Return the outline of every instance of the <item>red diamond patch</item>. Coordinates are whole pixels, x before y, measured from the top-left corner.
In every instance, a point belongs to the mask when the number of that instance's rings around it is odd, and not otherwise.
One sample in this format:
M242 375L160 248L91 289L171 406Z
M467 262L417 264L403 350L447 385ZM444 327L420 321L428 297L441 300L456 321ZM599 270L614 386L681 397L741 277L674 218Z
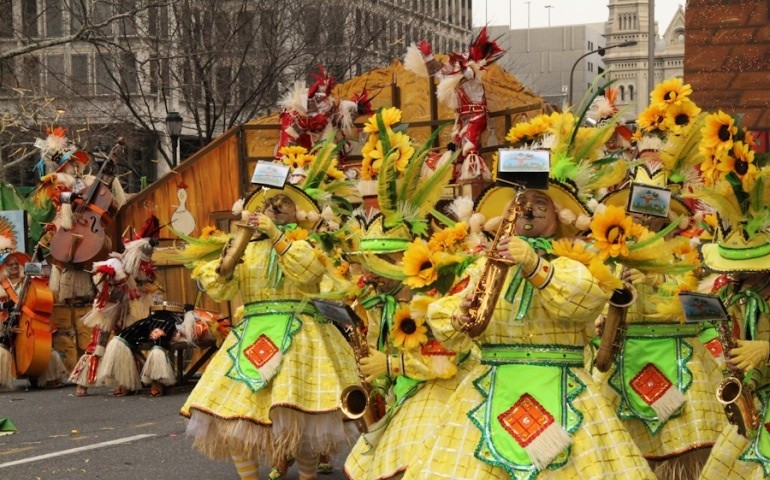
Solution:
M703 344L713 356L718 357L723 354L723 347L721 341L717 338L715 338Z
M524 394L519 399L512 407L498 416L498 420L506 431L508 431L519 444L523 447L527 446L541 433L554 422L554 417L538 402L530 394Z
M261 368L266 363L280 350L277 347L267 336L263 334L251 345L244 350L244 354L257 368Z
M641 397L648 405L652 405L656 401L672 386L672 382L652 363L649 363L631 380L630 385L636 393L638 393Z

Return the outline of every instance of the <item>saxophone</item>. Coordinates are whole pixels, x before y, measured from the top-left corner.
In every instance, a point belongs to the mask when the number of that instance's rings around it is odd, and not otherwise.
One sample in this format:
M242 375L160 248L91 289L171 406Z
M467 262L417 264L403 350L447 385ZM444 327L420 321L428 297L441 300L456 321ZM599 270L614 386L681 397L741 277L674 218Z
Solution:
M624 282L624 287L614 290L609 300L609 304L602 331L600 344L597 350L594 362L594 366L601 372L607 372L612 364L615 357L618 353L623 344L627 327L626 318L629 306L636 301L637 295L635 288L629 283Z
M751 438L759 425L759 416L750 390L743 385L744 372L727 359L727 366L728 374L719 385L716 392L717 400L723 405L729 422L737 427L739 433L746 438ZM724 350L726 354L737 346L732 333L731 320L717 322L717 329L723 344Z
M472 299L468 311L469 321L463 321L459 318L453 316L452 323L455 329L475 338L483 333L490 321L496 304L500 296L505 278L513 262L509 260L498 257L496 253L497 246L501 238L515 235L515 224L524 207L524 188L520 187L517 192L515 199L506 212L497 230L495 237L488 250L486 265L474 290Z
M359 368L359 376L361 384L350 385L343 390L340 397L340 408L343 414L348 418L356 421L356 425L361 433L368 433L370 426L381 418L377 411L372 390L372 385L366 381ZM353 350L356 364L360 364L360 360L368 356L369 349L364 333L358 325L346 324L342 327Z
M256 230L255 226L248 223L239 222L235 224L236 230L234 237L230 238L227 242L222 252L219 264L216 269L217 277L217 281L221 283L225 283L231 279L235 269Z

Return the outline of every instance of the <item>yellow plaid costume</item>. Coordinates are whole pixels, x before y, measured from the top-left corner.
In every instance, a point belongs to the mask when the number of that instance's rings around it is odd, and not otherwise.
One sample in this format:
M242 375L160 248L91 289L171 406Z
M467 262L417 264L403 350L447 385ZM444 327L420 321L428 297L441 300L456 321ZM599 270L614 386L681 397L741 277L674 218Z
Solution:
M714 358L695 336L683 339L692 349L692 355L686 365L692 376L692 383L684 394L685 401L679 414L668 419L654 436L638 418L621 419L641 451L650 460L669 459L698 449L711 447L727 424L723 406L716 400L715 392L723 377L721 371ZM626 320L630 324L650 322L660 323L667 322L679 324L679 319L656 317L656 303L652 298L658 288L651 284L650 276L632 284L637 292L637 299L629 308ZM621 400L617 392L606 382L613 372L614 368L605 373L593 370L594 377L603 387L603 392L616 408ZM683 459L682 468L697 466ZM623 354L634 356L633 350L626 349ZM667 361L671 363L678 362L675 356Z
M608 298L585 267L576 261L558 257L550 264L544 261L542 267L553 268L553 275L548 283L534 293L528 314L521 320L514 319L521 299L517 297L511 305L501 297L487 329L477 340L482 343L490 344L583 346L586 342L585 324L592 321L600 312ZM593 380L583 369L578 367L569 369L587 388L571 402L583 415L581 425L572 437L571 453L566 464L556 470L545 469L536 478L541 479L655 479L645 460ZM509 474L504 469L479 460L474 454L481 439L481 431L471 423L467 414L484 400L473 382L489 370L491 366L479 364L464 378L439 414L442 420L436 430L424 433L424 446L416 451L404 475L404 479L509 479ZM451 317L467 294L471 293L483 265L482 260L468 270L473 280L465 290L456 295L438 300L429 307L428 316L434 333L447 347L457 351L467 351L473 343L471 339L455 332L451 325ZM503 286L510 284L512 269Z
M333 453L350 438L339 410L339 394L347 386L358 382L356 366L352 350L337 329L332 324L316 322L312 316L301 314L301 330L294 335L292 345L284 354L279 371L262 390L253 393L246 384L225 376L233 363L228 351L238 339L230 333L183 406L180 413L191 418L187 431L195 437L194 446L211 458L228 460L232 454L249 459L266 457L272 462L297 455L300 445L322 453ZM278 261L285 278L276 286L268 281L268 267L271 248L270 240L250 242L232 280L224 284L216 282L217 259L201 267L199 280L210 296L218 301L228 300L240 293L245 304L262 301L303 300L304 294L316 292L325 270L318 253L306 241L295 241Z
M729 424L723 430L716 441L709 457L701 472L700 479L706 480L715 479L726 479L759 480L765 478L764 471L759 463L741 460L740 458L751 445L751 441L739 434L736 426ZM756 340L770 340L770 316L766 314L760 314L757 324ZM728 310L732 317L742 323L744 316L744 305L736 305ZM770 371L766 367L762 372L757 371L753 378L758 378L760 387L768 385ZM760 423L758 429L767 428L762 423L762 414L760 410ZM741 325L742 338L745 338L745 325ZM756 406L760 403L755 401Z

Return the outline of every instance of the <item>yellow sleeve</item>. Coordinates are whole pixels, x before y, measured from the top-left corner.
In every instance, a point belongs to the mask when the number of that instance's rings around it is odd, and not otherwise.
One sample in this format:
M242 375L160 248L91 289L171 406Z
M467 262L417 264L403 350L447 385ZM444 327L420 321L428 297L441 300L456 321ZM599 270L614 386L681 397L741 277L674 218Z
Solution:
M434 379L438 378L443 379L450 378L456 374L457 368L454 362L457 355L423 355L419 349L403 351L403 363L405 371L404 374L413 379L422 381Z
M231 300L239 291L239 285L238 274L239 268L236 268L232 279L224 283L220 283L217 279L216 267L218 267L220 260L216 259L201 265L197 270L197 279L201 286L212 299L218 302Z
M579 262L565 257L558 257L550 262L540 262L551 269L550 280L537 291L542 306L552 317L577 322L592 322L601 314L609 296L599 285L586 266Z
M465 275L471 278L464 289L457 293L440 298L430 304L427 311L426 320L436 339L446 348L458 353L469 351L474 345L474 341L468 336L456 330L452 325L452 316L457 311L467 295L473 293L486 260L482 259L465 270Z
M326 270L319 256L323 254L316 250L307 242L303 240L296 240L291 243L282 255L279 255L279 263L286 278L296 284L303 285L315 285L319 283Z

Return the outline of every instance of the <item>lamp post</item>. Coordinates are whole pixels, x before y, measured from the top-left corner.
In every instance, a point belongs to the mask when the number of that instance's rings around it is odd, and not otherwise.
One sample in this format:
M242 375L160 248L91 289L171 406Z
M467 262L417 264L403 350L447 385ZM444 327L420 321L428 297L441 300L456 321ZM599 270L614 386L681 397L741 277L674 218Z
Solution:
M599 48L588 52L584 54L577 58L571 69L570 77L569 90L569 96L568 101L569 105L572 105L573 99L573 83L574 71L580 60L594 53L599 53L602 57L605 51L613 48L633 46L637 44L637 41L633 40L630 40L617 44Z
M546 8L548 13L548 25L550 28L551 24L551 9L555 7L552 5L545 5L544 8Z
M171 141L172 153L172 163L175 167L177 164L177 146L182 127L183 118L181 116L178 112L172 111L174 112L168 112L166 119L165 119L167 131Z

